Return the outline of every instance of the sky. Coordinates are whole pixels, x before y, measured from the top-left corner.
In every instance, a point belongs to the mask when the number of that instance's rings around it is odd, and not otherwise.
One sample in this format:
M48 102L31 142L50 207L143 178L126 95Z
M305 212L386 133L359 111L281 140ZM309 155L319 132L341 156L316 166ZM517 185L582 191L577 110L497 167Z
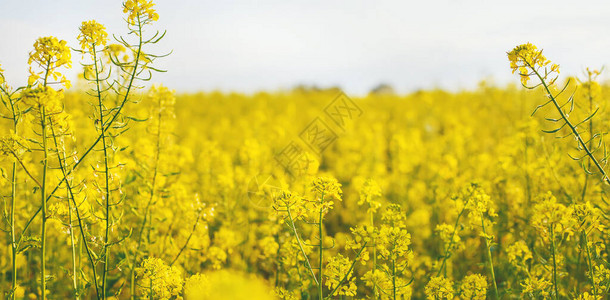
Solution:
M348 94L363 95L381 83L391 84L399 94L422 89L441 88L453 90L474 88L483 79L500 85L518 81L517 76L511 74L505 54L518 44L531 42L543 49L547 58L561 66L562 75L582 76L585 67L600 68L610 63L610 1L476 1L472 0L420 1L364 1L360 0L324 1L243 1L155 0L160 19L149 30L168 30L164 41L148 52L160 54L173 51L169 57L159 60L157 66L166 69L168 73L156 74L152 81L182 92L221 90L248 93L289 89L299 84L312 85L323 87L338 86ZM121 1L65 0L0 0L0 63L10 84L17 87L27 79L27 57L36 38L51 35L67 40L70 46L79 47L76 38L81 21L94 19L105 25L110 33L121 35L126 33ZM70 73L73 78L79 70L79 54L73 53L74 67Z

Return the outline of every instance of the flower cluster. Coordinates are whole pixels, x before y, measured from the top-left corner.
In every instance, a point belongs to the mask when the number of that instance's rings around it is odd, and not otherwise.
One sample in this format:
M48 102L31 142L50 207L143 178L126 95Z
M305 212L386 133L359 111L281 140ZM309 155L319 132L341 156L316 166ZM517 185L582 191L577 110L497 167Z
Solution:
M472 274L466 276L462 281L460 286L461 296L463 299L467 299L482 300L486 299L487 290L487 286L488 286L486 277L479 274Z
M353 273L351 273L350 265L352 264L349 258L339 255L329 258L328 262L324 271L326 279L325 284L331 291L338 286L340 286L332 296L338 295L355 296L357 288L354 279Z
M311 191L315 193L316 200L314 200L315 206L315 211L321 211L325 214L326 213L333 208L334 202L335 200L342 201L342 195L341 184L337 182L336 178L326 177L318 177L313 180L311 187Z
M533 208L533 214L531 222L531 225L538 230L541 236L547 240L550 240L553 235L556 238L561 237L570 238L574 233L574 227L577 225L576 220L573 215L573 207L568 207L560 203L557 203L557 200L551 192L547 192L538 196L537 203Z
M93 52L96 46L105 46L108 41L108 35L103 25L93 20L82 22L80 29L80 33L77 38L83 51Z
M31 107L40 111L45 110L46 114L51 114L61 112L63 109L63 102L64 94L62 90L57 91L51 87L47 86L37 86L39 87L25 89L21 95L25 104Z
M427 299L434 300L438 300L445 299L449 300L454 298L455 290L453 286L453 281L447 278L439 276L436 276L431 278L425 288L425 292Z
M123 12L128 14L127 20L131 25L135 25L139 23L144 23L152 21L158 21L159 16L153 8L154 4L151 0L127 0L123 5Z
M39 79L43 78L43 84L48 82L49 76L63 84L68 88L70 87L70 83L63 74L56 70L61 67L71 68L71 53L70 49L67 45L67 42L63 40L59 40L55 37L39 37L34 44L34 50L29 55L28 64L30 65L29 70L30 75L28 81L31 86ZM38 71L34 70L39 67Z
M527 262L533 258L532 254L529 248L523 240L521 240L514 243L508 247L506 251L508 260L510 264L514 266L519 268L524 267Z
M166 299L176 296L182 291L183 283L182 275L177 268L168 266L162 259L156 258L148 258L143 261L141 267L136 270L136 272L141 281L140 288L142 292L147 298Z
M358 205L368 204L368 213L375 213L381 206L381 202L376 198L381 197L381 189L378 183L374 180L369 178L364 181L361 186L359 192L359 198Z
M17 135L12 131L11 134L7 136L0 138L0 155L2 158L17 157L17 158L24 154L24 152L28 150L28 141L21 136Z
M522 295L531 298L539 298L546 299L550 297L551 289L552 285L550 281L544 278L540 277L530 277L525 280L521 285L522 289Z
M526 85L530 78L533 74L530 72L536 72L539 68L548 66L550 62L534 44L526 43L515 47L513 50L508 53L508 57L513 74L518 70L523 85ZM559 73L559 66L556 64L552 64L550 68L551 72Z

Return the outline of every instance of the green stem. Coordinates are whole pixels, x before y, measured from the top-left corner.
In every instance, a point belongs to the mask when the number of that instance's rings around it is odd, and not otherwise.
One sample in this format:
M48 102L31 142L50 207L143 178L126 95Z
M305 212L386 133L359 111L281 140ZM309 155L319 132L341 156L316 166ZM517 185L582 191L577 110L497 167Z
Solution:
M153 282L152 277L148 280L150 281L149 296L149 300L153 300L154 299L153 296Z
M152 197L148 201L145 213L144 218L140 226L140 229L138 237L138 241L136 249L133 255L130 273L130 286L131 298L134 300L136 299L136 289L135 270L138 257L138 253L142 243L143 238L143 234L145 230L145 226L148 220L148 216L150 212L150 208L152 201L151 202Z
M17 157L14 157L13 159L11 179L11 199L10 222L11 249L12 255L12 266L11 283L12 291L10 294L12 300L16 299L15 298L15 292L17 285L17 267L16 258L18 247L16 242L15 229L15 219L16 197L16 183L17 161ZM18 133L17 129L18 121L18 115L15 110L15 106L10 94L7 93L8 103L9 101L11 109L13 124L13 130L15 135L19 134Z
M15 298L15 294L17 278L17 263L16 265L17 246L15 236L15 213L16 191L16 162L13 162L12 170L11 183L11 210L10 215L11 239L12 261L12 272L11 276L12 288L11 299L14 300Z
M170 267L178 260L180 256L186 248L190 241L195 231L200 220L202 214L201 211L200 211L197 216L196 220L189 235L186 240L185 243L181 248L178 253L174 258L169 265Z
M395 260L393 257L392 262L392 275L393 293L393 299L396 300L396 291L397 293L396 284L396 273Z
M553 282L555 294L555 299L558 299L559 297L557 279L557 269L556 256L555 252L556 252L555 246L555 242L554 229L552 225L550 226L551 240L551 248L553 264Z
M46 300L46 226L47 216L46 193L46 181L48 165L48 148L47 143L46 114L46 110L44 105L39 104L39 108L41 120L41 125L43 144L43 171L41 193L42 218L41 231L41 278L40 276L41 284L41 299ZM43 87L47 86L48 75L50 71L51 57L48 58L44 79Z
M99 286L97 280L97 274L94 260L92 251L89 247L87 243L87 238L85 234L83 221L75 198L72 189L70 181L66 179L66 186L69 194L69 200L72 200L76 214L79 229L81 237L81 248L83 244L84 244L92 270L93 274L93 278L96 295L97 299L100 299L100 295ZM68 175L66 169L67 168L65 160L65 151L63 159L60 156L58 150L56 153L62 175L65 179ZM54 129L54 125L51 118L50 120L50 127L52 131L52 134L55 147L58 149L58 143ZM72 225L71 220L70 216L70 226ZM70 215L71 217L71 208L70 210Z
M71 243L72 256L73 270L73 284L75 292L75 298L76 300L80 299L78 284L77 279L77 267L76 252L76 248L73 230L72 221L72 206L70 200L70 195L68 191L67 195L68 209L68 218ZM65 153L64 155L64 161L65 159Z
M460 217L464 213L466 204L465 206L465 203L464 206L458 215L454 226L454 229L450 238L449 244L445 248L443 260L439 269L436 275L436 276L440 276L440 275L446 264L447 259L451 256L450 250L453 245L453 243L454 237L457 231L458 226Z
M363 251L366 247L368 243L365 242L358 252L355 258L350 267L345 275L333 289L328 295L327 298L328 298L332 297L339 288L347 279L358 261L358 259L361 255Z
M597 298L597 287L595 283L593 269L592 261L589 248L587 234L585 230L583 230L582 233L584 240L584 241L586 252L589 270L589 275L593 289L593 292L594 298Z
M592 80L591 75L589 75L588 80L588 90L589 110L591 114L593 111L593 99L591 90L591 86ZM593 149L593 118L591 118L588 123L589 123L589 147ZM582 192L581 199L584 202L586 194L588 183L588 181L589 177L587 173L585 173L585 179ZM591 165L591 161L589 158L588 163L588 167L586 168L590 169Z
M493 263L492 255L490 246L485 227L485 222L483 216L481 216L482 224L482 228L487 251L488 257L489 266L493 284L495 297L497 300L499 299L499 295L496 281Z
M609 184L610 184L610 179L601 165L598 161L593 155L589 148L581 136L578 132L575 126L571 123L566 115L561 108L555 97L550 90L549 86L547 84L544 79L536 69L534 68L525 60L527 65L534 73L539 79L551 101L554 105L556 109L559 113L562 119L569 128L586 154L595 165L599 171L602 175L602 180Z
M110 201L109 180L108 151L106 141L106 133L104 121L104 110L100 85L100 83L97 57L95 47L95 43L92 46L92 52L94 64L95 78L97 96L98 100L99 112L100 135L102 138L102 147L104 159L105 191L104 189L105 207L105 227L104 244L102 253L102 257L104 257L102 275L102 286L101 290L103 299L106 299L108 265L109 261L109 243L110 221Z
M377 262L376 245L375 239L374 236L372 240L373 244L373 274L375 273L377 265ZM375 299L377 299L379 295L378 296L377 286L376 282L373 287L373 294ZM374 229L374 215L372 209L370 212L370 217L371 225Z
M290 208L287 208L287 213L289 218L290 224L296 239L298 245L306 263L306 266L310 272L311 275L317 287L321 284L317 279L314 272L307 255L306 254L303 247L297 231L295 225L292 215L290 211Z
M136 284L135 277L135 267L137 262L138 256L142 243L143 238L143 234L146 228L145 227L147 221L150 213L151 207L154 201L156 181L158 173L158 169L159 161L161 153L161 144L160 140L161 130L161 114L159 109L157 128L156 145L153 174L151 186L150 196L148 200L143 221L141 224L139 233L137 246L132 259L132 265L130 277L131 283L131 291L132 299L135 299L135 288ZM174 260L172 264L176 261Z
M318 287L319 299L322 300L323 298L323 287L322 283L323 271L323 221L324 206L323 208L324 200L324 193L322 193L320 201L320 208L318 225L319 233L319 241L318 245L319 251L319 272Z
M40 276L41 284L41 298L44 300L46 299L46 241L46 226L47 216L46 193L46 189L48 162L47 132L46 125L46 115L44 106L40 106L41 114L42 140L43 138L43 172L42 181L41 196L42 214L41 237L41 278Z

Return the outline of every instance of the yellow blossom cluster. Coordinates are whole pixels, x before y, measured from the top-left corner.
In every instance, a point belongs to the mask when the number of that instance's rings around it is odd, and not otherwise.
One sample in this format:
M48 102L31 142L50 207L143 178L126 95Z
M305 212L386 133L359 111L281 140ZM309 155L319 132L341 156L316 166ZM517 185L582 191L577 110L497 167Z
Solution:
M93 20L83 22L80 28L80 32L77 38L83 51L93 52L96 46L105 46L108 41L108 35L103 25Z
M154 3L150 0L127 0L123 5L124 7L123 12L128 14L127 20L130 24L134 25L138 23L143 23L147 21L157 21L159 17L158 13L153 9Z
M37 80L42 79L44 84L48 83L50 78L61 83L67 88L71 86L69 81L65 77L64 75L56 70L61 67L71 68L71 52L65 40L59 40L54 36L38 38L34 44L34 50L29 55L28 64L30 65L29 70L30 75L28 81L28 85L33 85Z
M533 74L531 73L534 68L536 70L540 68L548 66L550 62L534 44L527 43L515 47L513 50L508 53L508 57L513 74L518 71L523 85L527 84L530 78ZM552 64L549 71L559 73L559 66L556 64Z
M179 294L182 290L183 280L180 271L174 267L170 267L162 260L158 258L147 258L136 271L141 283L140 287L145 295L148 297L158 299L168 299Z

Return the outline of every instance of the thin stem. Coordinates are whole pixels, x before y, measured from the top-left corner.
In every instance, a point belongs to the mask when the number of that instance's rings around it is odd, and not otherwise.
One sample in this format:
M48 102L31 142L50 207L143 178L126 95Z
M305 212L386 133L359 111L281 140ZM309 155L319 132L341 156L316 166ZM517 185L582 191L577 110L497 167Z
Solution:
M597 298L597 287L594 278L593 268L591 256L589 247L588 242L587 234L585 230L583 230L582 233L584 240L585 247L586 251L588 268L589 268L589 275L593 289L593 294L594 298Z
M484 216L481 216L482 224L482 228L484 236L485 243L488 257L489 266L493 284L495 297L497 300L499 299L499 295L496 281L491 251L485 227L485 221L483 217Z
M17 166L16 164L18 159L14 155L12 167L11 182L11 199L10 222L11 247L12 255L12 266L11 283L12 291L10 294L12 300L16 299L15 298L15 292L17 285L17 267L16 258L18 247L16 242L15 229L15 219L16 197L16 178ZM15 111L15 106L13 101L8 93L7 94L8 102L10 103L13 123L13 130L15 135L19 134L18 133L17 129L18 121L18 117Z
M105 204L105 227L104 244L102 254L104 258L103 262L102 279L102 295L103 299L106 299L106 293L107 285L106 287L109 258L109 250L108 252L109 244L110 220L110 205L109 176L108 155L108 151L106 141L106 133L104 123L104 111L101 92L99 75L98 64L95 47L95 43L92 46L92 52L94 65L96 89L99 109L99 121L101 133L100 134L102 138L102 146L104 158L104 164L105 186L104 192Z
M555 246L555 242L554 229L553 225L550 225L551 241L551 248L553 264L553 282L555 294L555 299L558 299L559 295L558 291L557 276L557 268L556 257L555 250L556 252Z
M436 275L436 276L440 276L440 275L446 264L447 259L451 256L450 250L453 245L453 243L454 237L457 231L458 226L460 217L464 213L465 209L465 204L464 206L458 215L454 226L454 229L450 238L450 239L449 243L445 249L444 254L443 260L439 269Z
M549 87L543 78L538 71L529 64L526 59L526 64L532 69L534 73L539 79L547 94L551 100L563 120L568 126L580 145L581 145L583 149L602 175L602 180L609 184L610 184L610 179L601 165L598 161L593 155L589 148L581 136L578 132L575 126L571 123L552 93Z
M324 207L323 205L324 199L324 193L322 193L320 200L320 208L318 225L319 233L319 241L318 245L319 249L319 272L318 287L319 299L322 300L323 298L323 287L322 283L323 269L323 218Z
M131 287L130 285L131 291L132 299L135 299L135 288L136 284L135 275L135 268L137 261L138 256L142 242L143 238L143 234L145 230L145 226L149 216L152 204L154 203L155 189L158 172L159 161L161 153L161 144L160 140L161 128L161 114L159 109L157 129L156 146L153 174L151 185L150 196L148 200L143 221L141 224L139 233L137 246L133 255L132 262L131 275L130 273Z
M39 108L41 120L41 125L43 144L43 171L41 191L42 218L41 231L41 278L41 286L42 300L46 299L46 233L47 210L46 199L46 181L48 165L48 148L47 144L46 113L45 105L39 104L38 108ZM49 55L44 78L43 87L46 87L48 75L50 71L51 58Z
M366 247L368 243L365 242L358 252L353 262L345 275L333 289L328 295L327 298L328 298L332 297L342 284L346 281L356 264L363 251Z
M69 195L69 200L71 199L75 210L79 228L81 235L81 245L85 244L84 245L92 268L94 285L97 299L100 299L100 295L99 286L97 280L97 274L94 260L92 251L89 247L87 243L87 239L84 230L84 225L80 213L79 208L74 196L70 182L67 178L68 175L66 171L65 158L62 160L58 152L56 152L59 163L60 169L64 178L66 178L66 185ZM55 147L58 148L58 143L54 129L54 125L52 119L50 119L50 125L52 132L53 139ZM72 225L70 217L70 227Z
M35 178L27 168L23 162L17 155L11 147L7 147L15 159L21 166L22 168L25 172L34 182L40 188L42 188L42 184Z
M287 213L289 218L290 224L296 239L299 247L306 263L306 265L311 274L312 277L317 287L321 284L317 279L309 261L308 257L305 252L300 239L297 231L295 225L290 209L291 208L287 208Z
M396 259L392 258L392 276L393 294L393 299L396 300L396 291L397 293L396 286L396 271L395 260Z
M198 224L200 220L202 212L199 212L195 223L185 243L176 256L169 265L170 266L172 266L178 259L182 253L186 248L195 231Z
M41 287L42 299L45 300L46 298L46 253L46 226L47 216L46 193L46 181L48 165L48 154L47 139L46 118L45 107L40 104L43 147L44 156L43 159L43 172L42 181L41 196L42 214L41 237Z
M375 237L374 236L372 240L373 244L373 274L375 273L377 265L377 258ZM373 294L375 299L379 298L378 297L377 285L376 282L373 286ZM374 215L372 209L370 212L370 217L371 225L374 229Z
M593 112L593 100L591 88L592 79L590 74L589 73L588 82L588 87L589 113ZM593 148L593 122L593 118L590 118L588 124L589 122L589 148ZM589 174L585 173L585 180L583 186L582 192L581 199L584 202L588 185ZM590 169L591 165L591 159L587 161L588 165L587 169Z
M68 211L69 227L71 243L72 256L73 270L73 282L75 293L75 299L80 299L78 284L77 277L77 268L76 249L75 240L73 231L72 220L72 205L71 205L69 193L68 193L67 197L68 207Z
M12 286L11 299L15 300L15 294L17 278L17 263L16 265L17 246L15 236L15 214L16 192L16 162L13 162L11 180L11 207L10 216L11 238L12 262L12 271L11 278Z
M137 246L132 258L132 263L130 273L130 279L131 283L130 288L131 294L131 298L135 300L136 299L135 288L136 290L135 272L135 268L137 261L139 249L141 248L142 241L143 235L148 218L149 213L150 211L151 201L149 200L146 208L144 218L140 226L140 231L139 233Z

